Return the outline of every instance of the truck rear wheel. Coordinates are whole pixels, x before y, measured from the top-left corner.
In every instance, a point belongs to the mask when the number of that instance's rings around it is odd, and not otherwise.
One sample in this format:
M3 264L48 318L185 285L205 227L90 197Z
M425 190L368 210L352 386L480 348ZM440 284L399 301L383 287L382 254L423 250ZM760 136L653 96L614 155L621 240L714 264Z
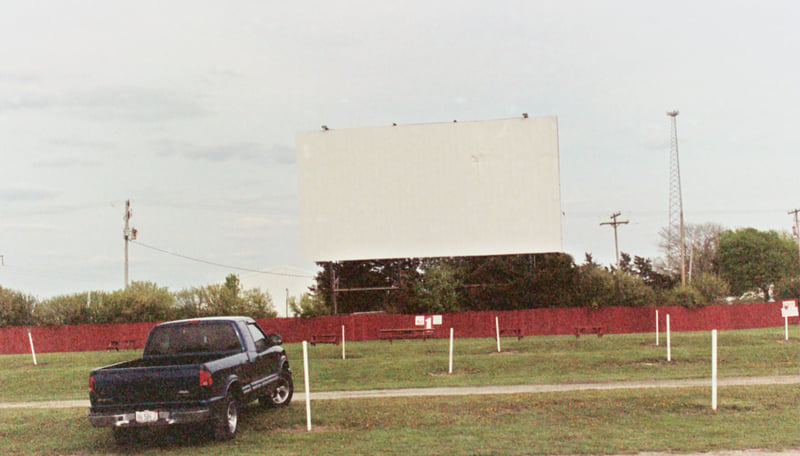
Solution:
M230 440L234 437L238 429L238 424L240 407L239 402L235 397L229 394L225 398L222 408L213 425L214 436L216 440Z

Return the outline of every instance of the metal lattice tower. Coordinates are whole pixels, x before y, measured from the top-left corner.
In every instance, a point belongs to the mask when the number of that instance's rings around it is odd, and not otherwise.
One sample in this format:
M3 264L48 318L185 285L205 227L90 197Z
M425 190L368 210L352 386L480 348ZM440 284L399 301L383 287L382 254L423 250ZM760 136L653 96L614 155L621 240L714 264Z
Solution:
M685 239L680 172L677 131L677 122L678 110L667 111L671 124L670 149L670 171L669 194L669 215L668 238L668 248L671 255L674 251L674 246L679 245L679 255L681 279L682 286L685 287L686 282L685 259Z

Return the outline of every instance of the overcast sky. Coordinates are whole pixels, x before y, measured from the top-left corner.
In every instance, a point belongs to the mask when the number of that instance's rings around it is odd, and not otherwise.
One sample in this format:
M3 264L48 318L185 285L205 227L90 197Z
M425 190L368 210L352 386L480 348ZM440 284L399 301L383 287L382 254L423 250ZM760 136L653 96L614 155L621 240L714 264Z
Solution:
M677 109L684 207L686 223L717 223L727 227L790 230L793 220L786 212L800 206L797 177L800 162L800 60L800 6L797 2L687 1L417 1L413 2L131 1L0 1L0 256L0 285L42 298L87 290L114 290L123 287L123 216L125 199L131 199L139 241L130 246L130 279L151 281L174 290L220 281L231 272L246 275L249 268L312 275L315 267L299 255L295 133L327 126L341 128L518 117L521 113L558 116L564 249L582 263L586 251L606 265L614 261L613 231L602 223L616 210L630 223L619 228L620 250L639 256L660 257L658 231L668 224L669 120L665 111Z

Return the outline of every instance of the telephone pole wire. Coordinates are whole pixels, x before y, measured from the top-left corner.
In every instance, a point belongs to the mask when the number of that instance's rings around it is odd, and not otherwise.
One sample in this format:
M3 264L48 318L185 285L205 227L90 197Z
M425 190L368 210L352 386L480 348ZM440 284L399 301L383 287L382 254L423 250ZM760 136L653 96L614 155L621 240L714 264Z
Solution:
M620 261L618 243L617 229L618 225L628 224L629 220L619 221L617 219L621 214L621 212L616 212L609 217L613 220L609 222L603 222L599 225L612 225L614 232L614 237L616 257L616 265L618 269L620 265Z

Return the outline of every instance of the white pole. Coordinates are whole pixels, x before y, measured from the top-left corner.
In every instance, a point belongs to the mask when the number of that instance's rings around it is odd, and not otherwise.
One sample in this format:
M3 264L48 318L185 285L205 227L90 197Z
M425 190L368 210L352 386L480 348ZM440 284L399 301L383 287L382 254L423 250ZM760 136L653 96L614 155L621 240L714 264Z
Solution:
M37 365L37 361L34 346L30 329L27 330L32 356L34 366L35 365Z
M656 336L656 341L655 345L659 347L659 312L657 309L655 312L656 322L655 320Z
M454 343L453 336L453 329L451 326L450 331L450 335L449 356L449 374L452 374L453 370L453 341Z
M346 359L345 342L346 344L345 335L345 327L346 326L342 325L342 359L344 360Z
M312 427L311 422L310 391L309 384L309 371L308 356L307 341L303 341L302 345L303 351L304 380L305 390L305 398L307 421L307 430L310 431Z
M671 362L671 339L670 320L670 316L668 313L666 316L666 332L667 354L667 362Z
M712 410L717 410L717 345L717 329L712 330Z
M499 321L498 317L495 317L496 334L497 348L497 353L501 352L500 336L499 331Z
M785 340L787 341L789 340L788 329L788 316L785 316Z

